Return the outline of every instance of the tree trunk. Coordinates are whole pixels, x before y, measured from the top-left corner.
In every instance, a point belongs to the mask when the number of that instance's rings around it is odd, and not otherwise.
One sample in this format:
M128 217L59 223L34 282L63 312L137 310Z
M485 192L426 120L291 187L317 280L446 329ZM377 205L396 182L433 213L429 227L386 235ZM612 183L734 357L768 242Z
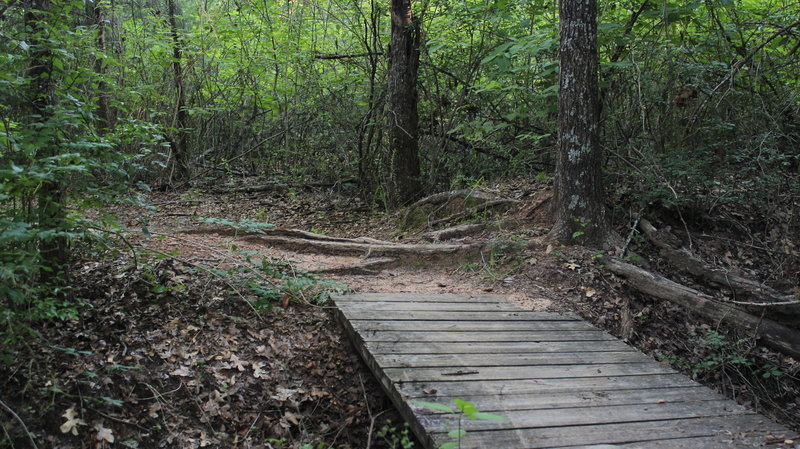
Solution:
M25 15L26 28L31 32L31 57L28 75L31 79L30 96L30 108L32 120L37 121L41 127L45 143L41 146L40 159L51 158L59 155L59 147L55 137L55 133L47 123L51 117L50 107L54 105L55 83L53 56L50 46L47 25L47 16L51 9L50 0L32 0ZM53 233L43 232L43 235L52 234L39 239L39 249L42 262L41 279L42 284L54 287L68 285L68 266L69 256L67 239L63 234L66 230L65 192L64 185L56 176L43 181L38 191L37 204L38 225L41 231L56 231Z
M97 28L97 35L96 42L98 54L95 60L94 70L99 79L97 89L98 100L97 109L97 130L100 135L105 135L110 128L112 120L109 102L109 89L106 80L106 68L103 57L105 56L107 48L106 40L107 28L108 30L106 13L107 5L104 0L97 0L94 5L92 12L94 21Z
M559 152L557 158L554 185L553 211L555 218L555 224L549 235L550 239L559 243L587 245L606 245L609 235L609 228L603 201L603 189L601 173L602 154L599 144L599 120L596 0L560 0L560 66L558 108L558 126Z
M188 178L189 172L187 153L187 137L188 116L185 106L185 92L183 68L181 64L182 54L182 45L178 29L176 17L176 5L175 0L167 0L169 25L173 44L173 60L172 64L176 96L174 120L174 126L177 130L176 139L170 141L172 153L172 168L169 178L169 184L172 184L173 180L184 180Z
M411 0L391 0L392 37L389 51L388 102L389 152L388 156L389 182L387 189L390 205L396 206L408 203L419 196L421 190L418 148L417 76L419 63L420 23L413 17Z

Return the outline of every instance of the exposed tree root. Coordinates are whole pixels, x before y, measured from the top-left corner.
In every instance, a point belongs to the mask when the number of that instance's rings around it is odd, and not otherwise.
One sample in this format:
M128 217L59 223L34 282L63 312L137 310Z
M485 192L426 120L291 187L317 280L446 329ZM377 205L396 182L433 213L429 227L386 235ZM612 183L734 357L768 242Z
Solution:
M404 244L363 237L353 239L332 237L300 230L279 228L259 230L258 232L246 231L241 232L228 228L206 228L183 231L188 234L206 234L215 233L221 235L229 235L248 242L277 246L294 251L324 254L365 256L365 258L378 257L433 259L437 260L442 258L465 257L479 253L483 244Z
M395 258L367 258L358 263L354 264L337 267L333 267L313 270L314 273L319 274L355 275L370 275L377 274L381 270L393 267L399 265L400 261Z
M408 207L401 221L407 226L413 226L413 222L424 223L426 228L448 223L494 208L519 204L518 200L502 197L475 189L461 189L452 191L438 193L424 198L414 203ZM454 208L459 209L443 217L435 218L449 211Z
M615 259L606 257L601 260L605 267L614 273L626 278L630 286L639 291L651 296L667 300L687 308L707 318L726 323L736 328L747 331L758 337L767 345L792 357L800 358L800 331L790 328L772 320L752 315L736 308L729 304L717 301L703 293L672 281L659 275Z
M431 242L437 242L450 240L476 234L484 231L489 226L485 223L476 223L472 224L464 224L429 232L422 234L422 239Z
M690 250L682 247L679 240L668 231L656 229L647 219L641 219L639 225L643 232L655 245L661 249L661 255L671 262L674 266L690 274L699 279L729 288L737 294L744 295L755 299L755 302L735 301L738 305L743 305L757 313L762 313L758 309L770 308L767 312L770 317L782 321L795 321L800 315L800 302L793 295L781 293L762 283L738 275L732 272L714 267L693 254Z

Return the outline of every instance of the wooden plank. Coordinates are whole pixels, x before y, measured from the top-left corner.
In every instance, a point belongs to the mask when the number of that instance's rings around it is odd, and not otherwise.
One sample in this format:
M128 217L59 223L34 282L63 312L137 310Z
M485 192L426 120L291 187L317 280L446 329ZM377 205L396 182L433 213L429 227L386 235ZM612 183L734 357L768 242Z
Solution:
M533 428L641 422L720 416L742 415L753 413L730 400L719 400L717 401L691 402L679 402L656 404L610 405L604 406L546 409L538 410L512 410L497 414L504 417L506 421L477 420L461 419L457 416L446 414L417 414L418 418L430 432L446 432L450 429L459 427L467 431Z
M453 396L445 396L441 394L436 394L434 402L451 406L456 398L474 403L480 411L499 413L511 410L524 410L570 408L609 405L654 405L664 403L718 401L726 399L699 384L695 386L653 389L600 390L588 391L541 392L518 394L497 394L481 395L461 394ZM431 414L431 410L414 402L423 399L410 399L411 408L417 414Z
M497 311L493 310L473 311L403 311L391 311L391 322L408 321L496 321L500 322L517 321L546 322L553 321L557 322L584 323L575 319L556 314L548 314L543 312L523 311ZM345 308L349 320L369 320L387 322L387 311L376 311L365 309L354 310Z
M465 366L446 368L416 368L412 369L398 368L387 368L382 370L393 382L430 382L450 380L456 378L461 382L473 380L502 380L525 379L576 378L653 374L667 374L676 372L657 363L647 363L611 364L538 366L480 367Z
M520 379L510 383L506 380L477 381L465 382L460 379L452 378L442 382L406 382L396 386L404 397L430 401L439 396L482 395L509 395L533 393L569 393L577 391L581 391L589 393L631 389L654 389L698 386L697 383L678 373L664 374L578 378L535 379Z
M519 311L524 310L514 305L505 303L449 302L396 302L381 301L377 302L351 301L337 301L335 305L349 312L353 310L367 310L385 312L408 311L454 311L458 312L473 311ZM574 315L568 314L560 315L564 319L577 319Z
M509 303L505 295L489 294L417 294L406 293L402 294L392 293L357 293L346 295L332 295L331 298L336 304L342 303L363 302L403 302L407 303L420 302L429 302L442 303L446 302L465 303L493 303L491 304Z
M374 354L376 360L384 369L395 368L461 367L465 366L474 367L522 366L534 367L548 365L583 365L635 363L653 363L649 357L635 351L621 351L617 352L582 352L560 353L520 354L412 354L394 354L388 355Z
M490 354L513 353L524 353L528 354L539 353L599 352L612 351L635 351L635 349L621 342L613 340L595 341L589 345L584 341L519 342L426 342L422 343L416 342L366 342L370 352L376 355L387 354Z
M462 449L502 448L529 449L596 446L600 444L611 445L643 443L641 447L651 447L649 443L659 441L669 443L660 447L677 448L687 438L706 438L726 444L728 448L751 447L764 442L767 435L774 433L780 434L781 427L771 422L761 422L760 415L750 414L720 416L684 419L576 426L564 426L545 428L530 428L494 431L470 431L461 439ZM431 448L449 440L446 435L434 432Z
M467 421L460 424L470 432L462 440L462 448L523 449L615 445L630 447L654 447L653 442L666 443L663 447L738 447L740 435L757 435L747 430L759 428L758 439L769 429L786 430L729 401L642 354L587 323L555 314L520 312L497 296L367 294L350 297L337 297L337 315L366 363L426 448L431 449L446 441L445 432L459 424L454 416L430 411L412 403L416 400L451 403L456 398L472 401L482 410L506 416L508 422Z
M489 331L501 331L505 332L516 331L541 331L545 330L568 331L598 331L595 327L586 322L578 321L465 321L450 320L430 321L396 321L374 320L350 320L355 329L362 332L377 331L384 332L427 331L467 331L473 333L477 333Z
M375 342L546 342L569 341L617 341L614 337L600 330L586 331L488 331L481 332L461 331L415 331L391 332L374 329L354 331L355 337L362 341Z
M621 444L614 444L612 449L656 449L660 448L679 449L718 449L741 448L766 447L782 447L775 445L764 445L764 443L770 439L765 434L755 435L744 434L728 435L723 432L714 436L706 436L683 438L677 438L665 440L652 440ZM592 445L563 446L560 448L575 447L583 449L610 449L611 447L607 444L590 444Z

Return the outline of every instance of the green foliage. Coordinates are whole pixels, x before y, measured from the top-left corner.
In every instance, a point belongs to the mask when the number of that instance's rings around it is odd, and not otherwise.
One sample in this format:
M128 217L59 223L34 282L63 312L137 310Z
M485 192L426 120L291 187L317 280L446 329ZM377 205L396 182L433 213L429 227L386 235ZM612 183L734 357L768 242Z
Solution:
M68 270L56 267L65 262L50 254L43 254L44 248L57 244L65 250L94 247L105 238L97 229L115 226L115 220L101 209L107 204L126 201L132 181L132 171L142 171L141 159L158 140L153 135L154 128L133 119L122 120L117 128L102 131L98 125L96 100L112 82L84 61L112 58L95 48L96 29L80 25L75 13L84 6L80 1L52 2L51 10L36 12L41 19L27 24L22 9L10 8L0 28L6 38L0 44L3 49L0 59L0 188L0 299L0 346L4 348L14 341L35 334L30 326L39 320L75 319L81 304L70 292ZM138 152L132 155L121 153L116 149L120 145L136 146ZM43 57L52 65L37 67Z
M389 449L410 449L415 446L410 435L410 426L406 421L401 429L393 424L391 420L387 419L384 424L376 433L376 437L381 438L385 443Z
M693 349L696 356L689 359L678 355L660 356L661 360L681 369L689 371L694 375L706 375L713 372L724 371L735 371L741 373L749 374L766 379L779 377L783 375L779 368L770 363L758 363L755 358L749 352L751 343L749 339L742 339L732 340L722 333L712 330L707 330L701 335L693 335L692 342L697 346Z
M451 440L440 445L438 449L453 449L460 448L462 439L467 433L462 427L462 421L463 417L473 420L506 421L506 418L498 415L484 412L480 412L475 404L471 402L456 398L454 401L455 408L449 406L444 404L422 401L414 401L413 404L423 407L448 414L457 416L457 428L449 430L447 435Z

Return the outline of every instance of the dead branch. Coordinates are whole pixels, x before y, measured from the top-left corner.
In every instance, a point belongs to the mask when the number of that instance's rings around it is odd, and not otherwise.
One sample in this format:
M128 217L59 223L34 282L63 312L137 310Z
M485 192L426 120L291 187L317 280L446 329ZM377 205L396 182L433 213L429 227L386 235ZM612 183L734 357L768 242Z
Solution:
M648 220L641 218L639 225L643 232L655 245L661 249L660 253L679 269L689 273L697 278L730 288L736 293L756 298L757 302L743 303L752 307L777 307L776 312L787 315L800 316L800 302L791 295L782 293L762 283L738 275L729 271L716 268L702 260L687 249L680 246L680 241L668 231L656 229Z
M224 187L212 189L213 193L221 194L226 193L255 193L272 191L283 192L287 190L287 186L282 184L274 183L269 183L267 184L263 184L250 186L232 187L224 188Z
M14 410L9 407L6 403L0 400L0 406L13 416L21 426L23 430L27 435L31 444L34 449L39 449L32 435L28 429L25 423L17 414Z
M667 300L687 308L700 315L713 320L723 322L732 326L749 332L757 336L767 345L786 354L796 358L800 357L800 331L788 327L769 319L755 316L725 303L720 302L703 293L672 281L659 275L611 258L606 257L601 259L601 263L612 272L626 278L630 286L641 292L654 297Z
M359 58L369 56L380 56L384 54L381 52L364 52L366 53L350 54L325 54L319 53L314 55L314 59L323 60L335 60L355 58Z

